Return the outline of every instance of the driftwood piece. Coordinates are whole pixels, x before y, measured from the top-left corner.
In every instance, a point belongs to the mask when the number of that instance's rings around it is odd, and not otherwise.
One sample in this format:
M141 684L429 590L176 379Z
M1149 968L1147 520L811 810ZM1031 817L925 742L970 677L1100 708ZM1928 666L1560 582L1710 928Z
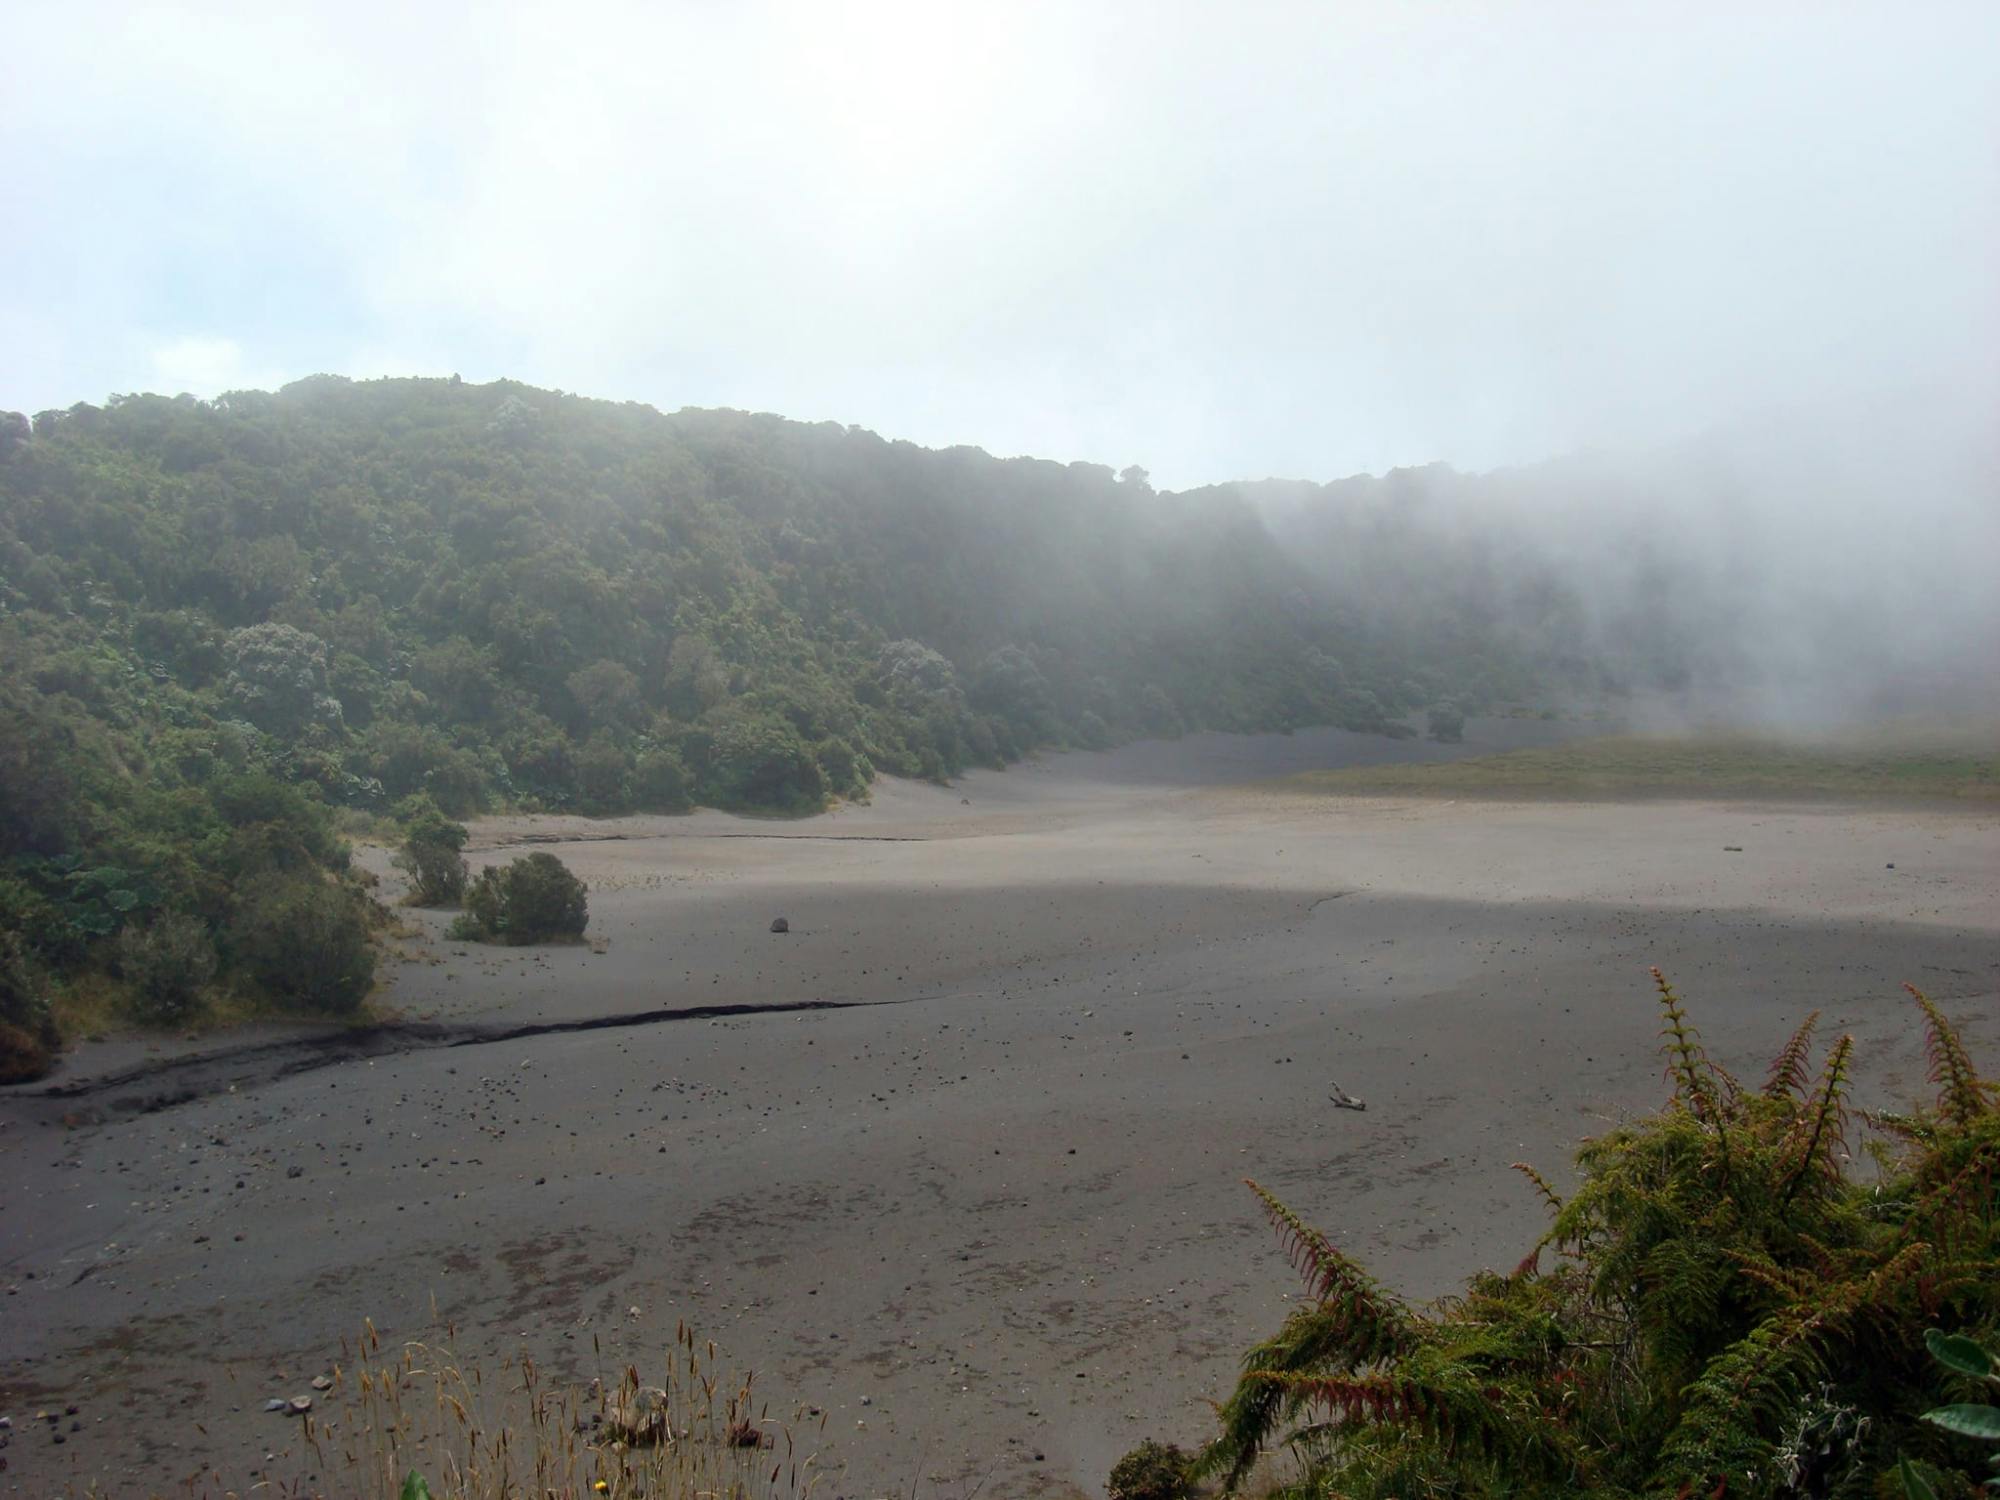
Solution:
M1367 1109L1364 1101L1343 1091L1337 1083L1330 1083L1331 1099L1335 1107L1360 1111Z

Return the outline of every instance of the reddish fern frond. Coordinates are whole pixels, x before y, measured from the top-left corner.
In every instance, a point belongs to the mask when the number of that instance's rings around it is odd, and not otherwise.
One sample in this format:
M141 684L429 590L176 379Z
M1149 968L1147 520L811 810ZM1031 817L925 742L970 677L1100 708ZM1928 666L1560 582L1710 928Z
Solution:
M1988 1107L1978 1075L1955 1028L1932 1001L1913 985L1905 982L1905 987L1926 1017L1926 1050L1930 1080L1939 1086L1938 1110L1954 1125L1962 1129L1987 1112Z
M1746 1257L1734 1257L1739 1272L1747 1278L1787 1298L1796 1299L1807 1295L1817 1284L1817 1278L1805 1271L1782 1267L1766 1259L1754 1259Z
M1979 1142L1950 1176L1929 1186L1907 1209L1898 1236L1905 1244L1921 1236L1947 1243L1991 1214L1996 1179L2000 1179L2000 1143L1990 1139Z
M1811 1037L1821 1014L1815 1010L1797 1028L1771 1063L1763 1089L1764 1096L1771 1099L1798 1098L1804 1094L1810 1080L1809 1063Z
M1309 1295L1332 1309L1367 1358L1374 1359L1409 1348L1415 1341L1415 1324L1407 1308L1327 1239L1260 1184L1246 1178L1247 1185L1257 1195L1279 1236L1283 1252L1304 1280Z
M1306 1403L1317 1407L1337 1422L1401 1422L1417 1414L1421 1407L1420 1388L1413 1382L1398 1377L1378 1374L1352 1377L1314 1376L1278 1371L1252 1371L1249 1378L1268 1381Z
M1516 1161L1510 1164L1512 1168L1526 1176L1549 1207L1552 1214L1560 1213L1563 1205L1560 1197L1536 1168L1525 1162Z
M1830 1052L1819 1083L1803 1112L1804 1129L1796 1133L1794 1147L1795 1159L1791 1163L1783 1200L1788 1205L1809 1175L1838 1178L1840 1169L1834 1153L1844 1147L1847 1116L1844 1103L1846 1077L1854 1045L1852 1034L1842 1036Z
M1933 1252L1929 1244L1918 1242L1904 1247L1884 1262L1866 1278L1866 1294L1856 1301L1878 1303L1883 1297L1915 1279L1923 1272L1926 1262Z
M1328 1426L1369 1425L1421 1429L1449 1451L1491 1459L1504 1454L1514 1477L1574 1475L1580 1457L1562 1429L1561 1419L1547 1408L1530 1406L1518 1391L1462 1368L1440 1372L1437 1378L1382 1373L1354 1376L1259 1372L1295 1404L1320 1411Z
M1834 1248L1812 1234L1801 1230L1796 1236L1809 1264L1798 1271L1802 1277L1821 1282L1850 1279L1860 1273L1868 1257L1868 1252L1854 1248Z
M1726 1104L1732 1104L1742 1096L1743 1090L1740 1083L1725 1066L1705 1057L1710 1075L1721 1084L1721 1097Z

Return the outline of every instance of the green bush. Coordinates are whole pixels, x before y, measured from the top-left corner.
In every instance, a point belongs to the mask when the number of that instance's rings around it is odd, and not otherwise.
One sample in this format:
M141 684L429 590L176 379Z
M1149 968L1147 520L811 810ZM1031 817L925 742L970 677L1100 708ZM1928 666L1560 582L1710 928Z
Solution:
M1465 715L1455 704L1443 703L1430 709L1428 715L1428 733L1432 739L1441 743L1460 743L1463 739Z
M503 867L488 867L472 883L465 894L465 914L450 928L453 937L513 944L580 940L588 922L586 887L554 855L539 851L517 859Z
M182 913L169 911L144 928L128 926L119 933L117 947L119 975L131 985L134 1005L142 1019L167 1024L181 1022L199 1010L203 991L214 978L217 966L216 948L206 923Z
M829 738L814 747L814 756L833 795L851 798L865 796L874 771L866 756L858 752L843 738Z
M466 860L449 844L411 838L404 843L395 862L409 874L410 883L406 904L422 907L455 907L461 904L469 882L469 872Z
M577 783L586 811L594 813L616 812L629 805L630 796L628 783L633 764L632 757L607 733L599 731L577 750L574 760Z
M692 806L690 778L685 764L673 749L663 746L642 751L636 759L629 784L633 805L639 810L648 812L677 813L686 811Z
M444 908L461 904L468 883L469 871L460 852L469 838L468 830L442 813L428 798L418 798L405 805L405 840L394 862L410 876L409 905Z
M45 979L15 932L0 929L0 1084L27 1081L44 1076L51 1066L58 1037L49 1005Z
M1148 1440L1122 1457L1110 1472L1107 1487L1107 1500L1183 1500L1192 1493L1191 1457L1176 1446Z
M726 809L765 808L797 813L819 811L825 804L827 789L826 776L798 731L787 721L764 713L726 714L691 737L704 752L703 800Z
M274 880L252 894L240 909L230 931L229 952L244 974L265 994L288 1008L337 1015L357 1010L373 984L374 961L363 897L350 886L314 875L295 875Z

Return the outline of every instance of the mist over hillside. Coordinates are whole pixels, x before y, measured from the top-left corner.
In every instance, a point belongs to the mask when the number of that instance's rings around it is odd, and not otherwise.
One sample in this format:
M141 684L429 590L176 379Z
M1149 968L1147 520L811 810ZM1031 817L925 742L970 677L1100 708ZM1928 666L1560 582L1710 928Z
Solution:
M1445 652L1477 639L1560 680L1596 680L1645 694L1629 711L1654 728L1698 721L1785 734L1841 733L1889 717L1990 716L2000 705L2000 592L1990 582L2000 551L2000 440L1992 416L1960 398L1771 413L1649 452L1589 452L1475 476L1441 464L1314 485L1269 481L1228 487L1255 503L1280 541L1327 589L1402 638Z

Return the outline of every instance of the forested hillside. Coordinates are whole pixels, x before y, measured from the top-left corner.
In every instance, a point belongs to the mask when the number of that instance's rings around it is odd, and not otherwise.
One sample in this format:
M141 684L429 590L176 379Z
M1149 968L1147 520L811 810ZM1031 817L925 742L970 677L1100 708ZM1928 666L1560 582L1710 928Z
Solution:
M1401 733L1399 718L1450 698L1473 706L1531 690L1536 658L1459 633L1420 632L1305 568L1238 493L1155 494L1142 472L918 448L861 430L711 410L672 414L504 383L322 378L213 400L140 396L0 421L0 900L6 1011L19 1030L42 1030L40 997L65 974L110 973L168 1017L211 982L322 1009L349 1007L368 986L359 902L348 913L334 809L393 813L419 795L454 816L500 805L602 812L717 806L797 814L864 791L876 771L936 778L1047 746L1094 746L1199 727L1252 731L1322 723Z

